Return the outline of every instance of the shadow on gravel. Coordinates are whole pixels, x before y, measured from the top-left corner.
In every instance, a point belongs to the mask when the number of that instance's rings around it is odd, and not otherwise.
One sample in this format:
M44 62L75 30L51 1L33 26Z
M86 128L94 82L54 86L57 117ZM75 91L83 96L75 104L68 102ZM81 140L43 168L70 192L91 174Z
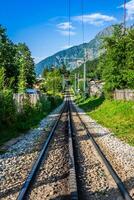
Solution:
M101 97L94 99L89 99L88 101L82 102L79 104L80 107L86 111L84 112L91 112L91 111L96 109L97 108L103 103L105 99L103 95L102 97Z
M124 199L121 195L118 189L119 188L108 188L101 190L96 191L92 191L90 188L90 184L92 183L89 183L89 188L85 187L84 184L86 185L86 180L85 178L83 179L80 178L80 180L78 180L78 195L80 200L90 200L88 199L93 200L124 200ZM127 187L128 191L133 190L134 186L134 177L133 177L128 180L124 182L123 182ZM84 170L85 168L85 166L81 166L81 170ZM133 194L132 199L134 199L134 193L132 194L131 194L132 196Z
M100 191L95 191L94 193L90 190L86 188L84 188L83 184L86 180L84 177L84 179L78 182L78 189L79 199L81 200L85 200L90 198L91 200L123 200L117 197L114 199L114 194L116 194L118 190L114 188L104 190ZM51 176L48 178L43 178L43 180L37 182L35 186L35 188L42 186L44 186L51 183L57 183L55 182L66 178L70 175L68 173L64 174L60 176L56 175L55 176ZM0 199L3 198L5 198L12 194L12 195L20 191L21 183L17 183L14 185L12 185L12 188L10 188L4 192L0 192ZM123 183L126 185L127 185L127 189L130 190L134 188L134 177L131 177L131 178ZM68 195L66 196L59 196L55 198L49 198L52 200L69 200L70 198ZM57 138L57 143L55 147L57 150L59 147L58 141L60 144L60 140L62 140L62 137L60 136L58 137ZM78 139L82 140L86 140L89 139L86 134L82 137ZM83 162L83 160L81 157L81 162ZM81 170L84 170L84 166L83 164L83 169ZM100 198L97 197L100 196ZM79 168L78 171L79 173ZM41 199L43 200L43 198Z
M60 196L53 198L49 199L52 200L71 200L70 196L68 195L64 195L66 196Z
M104 136L109 135L108 131L107 133L92 133L92 136L95 138L99 138ZM81 140L79 141L85 140L89 140L90 138L90 136L87 136L87 139L86 136L82 137L80 137L76 136Z
M92 191L88 191L88 194L86 196L92 197L89 199L93 200L112 200L110 199L114 200L123 200L119 198L116 198L114 199L112 195L116 193L117 193L118 190L114 188L113 188L109 190L99 191L101 192L97 191L93 193ZM5 198L18 192L19 192L20 188L20 185L16 186L15 186L9 189L5 192L0 192L0 199L3 198ZM38 183L36 187L42 186L48 184L46 183L51 183L57 181L55 180L60 180L67 177L68 175L67 173L66 175L59 177L50 177L49 180L45 180L45 178L43 181L39 182ZM130 190L134 188L134 184L133 186L134 181L134 177L133 177L123 183L128 186L127 189ZM84 194L83 193L84 191L82 186L78 186L79 199L81 200L83 199L85 200L89 198L83 198ZM58 197L52 199L51 197L51 200L69 200L69 196L60 196ZM96 198L96 197L100 192L101 196L99 199ZM43 200L43 198L41 199ZM133 197L134 199L134 196Z
M4 198L4 199L10 195L14 195L15 193L19 192L22 186L22 184L24 177L21 177L21 171L18 171L17 175L18 179L17 178L16 182L12 183L13 184L9 186L11 187L5 188L3 187L1 191L0 189L0 199L3 198ZM11 153L8 157L8 155L6 155L6 159L11 158L15 159L25 155L27 155L27 156L32 154L33 152L38 151L38 153L41 148L46 138L41 138L43 141L40 142L40 147L38 147L38 144L33 146L33 149L29 152L23 153L19 155L15 155ZM64 176L59 176L58 178L58 175L54 177L54 176L49 178L49 179L44 180L41 184L40 182L39 185L43 185L49 183L55 182L56 180L60 180L65 178L69 175L67 174L62 175ZM24 164L23 166L25 171L26 169L27 173L29 169L27 169L28 165L27 167L27 162L24 161L24 157L23 160ZM16 161L17 162L15 162L13 167L16 168L17 168L18 164L16 159ZM60 144L60 140L63 140L62 137L58 137L58 141L57 142L59 141ZM34 163L34 160L30 160L31 164ZM57 143L56 150L59 146ZM45 131L49 133L50 131L51 130L47 131ZM0 181L3 181L2 178ZM4 156L3 154L3 158L4 160ZM65 110L64 113L66 114ZM31 159L31 158L32 157L28 158ZM37 158L36 156L35 160ZM28 157L26 160L27 161Z
M95 191L92 190L90 185L93 184L90 182L87 184L88 179L87 181L85 171L86 167L88 170L90 166L92 169L92 165L88 166L87 164L87 166L83 163L85 162L81 150L79 150L77 151L79 152L75 151L76 162L76 166L78 185L78 191L79 199L82 200L89 200L87 199L96 200L123 200L123 199L120 195L118 188L100 188L99 190ZM132 190L134 187L134 177L131 177L130 179L124 182L124 183L127 187L128 191ZM77 139L74 141L84 141L89 140L89 138L86 133L85 135L79 136L77 134ZM77 129L77 132L80 131L81 127L80 129ZM76 147L78 144L78 142L76 142ZM101 137L102 135L98 136L95 137ZM76 133L76 129L74 126L75 131ZM77 163L77 159L79 160ZM108 134L107 132L106 135ZM79 158L80 156L80 160ZM82 177L81 175L82 173Z
M109 132L107 132L104 130L105 131L101 130L101 129L95 132L94 133L94 129L97 127L98 129L97 125L96 127L94 123L92 123L91 127L90 124L88 128L90 133L94 138L97 138L105 136L109 134ZM85 140L90 140L89 134L88 136L86 132L85 135L81 136L79 136L77 135L77 138L81 141L85 141L83 140L87 141ZM79 129L77 126L77 131L75 129L75 134L77 134L78 131L79 132L84 131L84 130L83 126L79 126ZM92 130L93 128L93 132Z
M52 176L47 179L44 178L43 180L36 182L34 186L32 187L35 188L45 185L53 183L57 183L55 182L68 178L69 174L70 173L66 173L60 176Z

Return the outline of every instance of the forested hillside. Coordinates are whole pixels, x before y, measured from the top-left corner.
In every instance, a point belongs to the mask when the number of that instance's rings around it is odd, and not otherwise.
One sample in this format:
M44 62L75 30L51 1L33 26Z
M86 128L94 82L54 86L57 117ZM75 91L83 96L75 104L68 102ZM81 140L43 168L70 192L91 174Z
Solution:
M44 69L47 68L51 68L52 65L56 65L58 67L62 65L63 63L67 65L68 69L74 68L77 67L77 63L75 62L74 64L74 59L77 59L84 58L85 48L86 50L86 59L89 60L93 60L99 56L101 51L103 51L99 48L102 46L102 38L105 36L110 36L113 32L114 26L110 26L99 32L92 40L87 43L81 44L77 46L74 46L70 48L59 52L43 60L37 64L36 65L36 72L37 76L42 74ZM69 61L68 59L69 57ZM69 64L70 63L72 64Z

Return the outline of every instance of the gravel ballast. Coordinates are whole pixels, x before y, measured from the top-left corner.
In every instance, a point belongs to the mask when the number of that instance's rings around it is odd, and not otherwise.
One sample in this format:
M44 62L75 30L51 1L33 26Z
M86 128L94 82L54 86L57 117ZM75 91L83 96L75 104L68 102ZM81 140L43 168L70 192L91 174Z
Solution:
M64 112L59 123L49 147L48 152L43 161L39 171L32 186L31 191L27 199L36 200L40 200L44 199L47 200L54 199L61 200L66 199L70 199L69 196L70 195L69 190L69 180L68 182L69 176L69 157L68 146L68 142L67 119L67 114L65 113Z
M87 128L88 126L89 131L94 137L97 142L98 143L108 159L111 163L117 173L125 184L133 199L134 199L134 147L131 146L121 141L117 138L115 137L113 133L108 130L108 129L103 127L100 125L83 111L83 110L74 104L74 105L79 113L81 118L86 124Z
M29 172L43 144L46 139L51 128L55 121L58 117L59 113L63 106L63 104L42 120L38 128L29 131L27 134L20 137L16 140L14 144L9 145L7 152L1 155L0 156L0 199L4 200L8 200L10 199L15 200L17 197L21 187ZM74 113L73 114L73 118L77 132L75 139L76 151L76 162L78 167L77 169L79 173L78 180L78 187L80 198L85 200L89 198L93 200L118 200L122 199L119 194L116 186L110 175L95 150L89 138L87 138L86 133L83 129L82 125ZM69 199L68 178L69 174L67 137L64 137L65 129L61 126L57 132L57 136L53 140L47 159L40 169L39 175L37 181L34 185L28 199ZM115 170L125 184L134 200L134 148L116 138L109 130L103 127L90 117L81 109L74 104L81 118L86 124L90 132L94 137L97 143L98 143Z
M78 117L74 111L73 114L73 118L75 129L75 154L77 174L79 199L89 200L87 199L96 200L123 200L117 187L111 176L102 161L97 153L84 128Z
M48 133L55 121L58 117L59 113L63 106L63 104L62 104L41 121L38 128L31 130L26 134L21 137L19 137L18 142L16 139L16 143L12 145L8 148L7 152L1 155L0 156L0 199L6 200L7 199L16 199L18 195L18 193L22 185L30 170L35 159L36 159L42 145L46 138Z

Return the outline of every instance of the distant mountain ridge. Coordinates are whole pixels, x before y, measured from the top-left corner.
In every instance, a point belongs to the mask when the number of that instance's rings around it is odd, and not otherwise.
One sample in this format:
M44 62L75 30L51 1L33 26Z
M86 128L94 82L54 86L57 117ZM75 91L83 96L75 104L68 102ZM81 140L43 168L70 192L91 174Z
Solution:
M110 26L106 28L98 33L92 40L87 43L81 44L77 46L74 46L68 49L60 51L53 55L44 59L37 64L36 63L35 69L37 76L41 75L42 74L44 69L46 68L50 68L53 65L57 66L61 66L63 63L67 64L68 68L71 68L80 64L74 62L74 59L84 58L85 52L86 49L86 60L92 60L96 58L100 55L101 50L102 51L100 48L102 45L102 37L107 36L112 34L114 29L114 26Z

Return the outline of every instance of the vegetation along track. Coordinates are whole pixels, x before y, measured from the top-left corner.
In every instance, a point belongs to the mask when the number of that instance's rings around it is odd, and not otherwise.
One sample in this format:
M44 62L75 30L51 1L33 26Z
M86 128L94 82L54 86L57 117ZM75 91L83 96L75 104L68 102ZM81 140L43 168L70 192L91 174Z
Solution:
M43 149L41 151L39 156L22 188L18 197L18 200L27 199L85 199L83 200L90 199L95 200L99 199L106 200L120 200L124 199L128 200L132 199L129 194L121 180L118 176L105 156L90 134L86 126L80 117L73 104L69 95L67 95L64 106L59 117L51 131L47 140L44 145Z

